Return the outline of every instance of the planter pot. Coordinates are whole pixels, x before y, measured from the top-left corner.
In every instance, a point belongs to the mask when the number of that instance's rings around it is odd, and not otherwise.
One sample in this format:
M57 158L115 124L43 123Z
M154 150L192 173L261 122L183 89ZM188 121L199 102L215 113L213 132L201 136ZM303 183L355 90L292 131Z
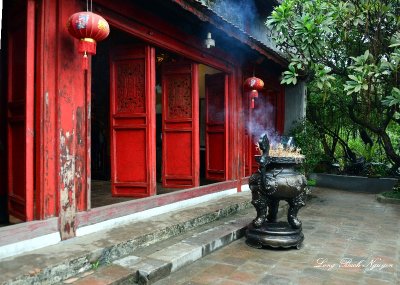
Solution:
M354 176L350 176L330 174L321 174L311 174L310 178L316 180L316 186L319 187L329 188L343 190L355 192L376 194L387 191L391 191L397 180L393 178L378 178Z

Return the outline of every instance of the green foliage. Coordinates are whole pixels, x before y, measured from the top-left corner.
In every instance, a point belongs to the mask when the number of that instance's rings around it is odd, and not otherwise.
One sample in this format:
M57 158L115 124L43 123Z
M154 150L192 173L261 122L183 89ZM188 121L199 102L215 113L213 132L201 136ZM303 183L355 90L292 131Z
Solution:
M316 186L316 180L314 179L308 179L307 182L307 186Z
M396 149L400 149L400 124L394 123L390 123L388 127L388 131L390 138L391 141L393 142L395 150Z
M394 186L392 190L393 191L383 192L382 195L389 198L400 199L400 180L398 180L396 184Z
M400 201L400 192L389 191L387 192L383 192L382 195L388 198L399 199Z
M298 74L296 73L295 68L293 64L290 64L287 71L283 72L283 78L281 82L283 84L291 84L295 85L297 82L297 78Z
M301 148L301 152L305 157L305 161L303 164L303 170L307 177L313 172L316 166L320 161L325 159L325 156L319 141L314 138L318 133L316 129L310 124L305 121L297 124L297 125L290 133L291 136L293 136L295 143L297 147Z
M98 269L100 265L100 261L98 260L96 261L92 263L91 262L91 266L92 270L94 270Z
M349 146L351 136L357 140L357 131L362 130L382 146L389 162L400 167L400 150L397 138L392 132L400 123L400 5L400 1L376 0L284 0L272 13L266 22L278 47L284 52L290 61L288 68L283 74L281 83L286 84L296 84L300 79L307 80L308 94L307 118L317 131L317 137L320 141L326 155L335 160L339 144L347 159L355 159L351 149L354 145ZM369 150L369 154L364 151L363 155L375 157L374 150Z
M396 87L394 87L391 92L391 95L386 96L383 100L383 103L386 105L392 107L390 106L399 105L400 103L400 89L399 89Z

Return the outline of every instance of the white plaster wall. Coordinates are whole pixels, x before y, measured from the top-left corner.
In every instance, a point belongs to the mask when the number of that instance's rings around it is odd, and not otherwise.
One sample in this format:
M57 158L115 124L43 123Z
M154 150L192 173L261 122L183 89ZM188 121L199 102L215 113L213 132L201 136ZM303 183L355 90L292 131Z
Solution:
M285 87L285 117L284 134L287 134L297 122L302 120L306 114L306 85L304 82L300 82L296 85L290 85Z

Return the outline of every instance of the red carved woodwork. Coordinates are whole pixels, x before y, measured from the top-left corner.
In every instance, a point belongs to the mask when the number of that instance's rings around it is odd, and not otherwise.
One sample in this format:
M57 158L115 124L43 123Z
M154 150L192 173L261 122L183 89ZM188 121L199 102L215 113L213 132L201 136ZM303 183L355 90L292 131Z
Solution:
M205 175L206 173L206 179L218 181L222 181L226 179L226 152L227 148L226 145L225 118L226 114L225 109L225 99L227 91L227 77L223 72L218 74L208 75L205 76L206 103L206 156L205 162L206 168Z
M110 85L111 145L111 168L112 196L146 197L155 194L155 130L154 126L155 120L155 57L154 48L142 45L133 47L114 50L111 59Z
M191 74L184 74L182 75L178 74L170 77L166 84L168 92L165 94L167 95L166 102L168 102L168 105L166 117L167 120L192 118L192 105L191 82Z
M162 179L163 187L170 188L185 188L194 187L199 185L199 115L198 80L198 65L191 63L171 63L163 65L162 84L163 95L162 130Z
M134 59L128 62L120 62L116 67L116 95L117 113L146 113L145 102L145 63L143 59Z
M8 90L7 94L8 134L8 206L9 214L23 221L29 221L33 219L34 164L34 53L35 1L15 1L12 6L11 14L13 19L9 21L8 38Z

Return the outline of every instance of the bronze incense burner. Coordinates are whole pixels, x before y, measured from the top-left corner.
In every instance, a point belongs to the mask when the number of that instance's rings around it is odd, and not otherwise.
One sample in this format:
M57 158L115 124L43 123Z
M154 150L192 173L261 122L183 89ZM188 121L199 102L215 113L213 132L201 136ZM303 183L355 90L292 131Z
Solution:
M259 165L258 171L252 174L249 181L249 185L252 193L252 203L256 210L257 216L248 227L246 231L246 243L251 246L259 248L266 246L287 248L291 247L300 248L304 238L302 231L302 224L297 216L299 209L305 205L307 182L305 176L297 170L298 166L304 161L304 157L298 153L288 156L276 156L276 154L270 154L270 144L266 134L259 139L258 145L261 155L255 158ZM277 216L279 204L281 200L286 200L289 206L287 217L287 222L277 222Z

